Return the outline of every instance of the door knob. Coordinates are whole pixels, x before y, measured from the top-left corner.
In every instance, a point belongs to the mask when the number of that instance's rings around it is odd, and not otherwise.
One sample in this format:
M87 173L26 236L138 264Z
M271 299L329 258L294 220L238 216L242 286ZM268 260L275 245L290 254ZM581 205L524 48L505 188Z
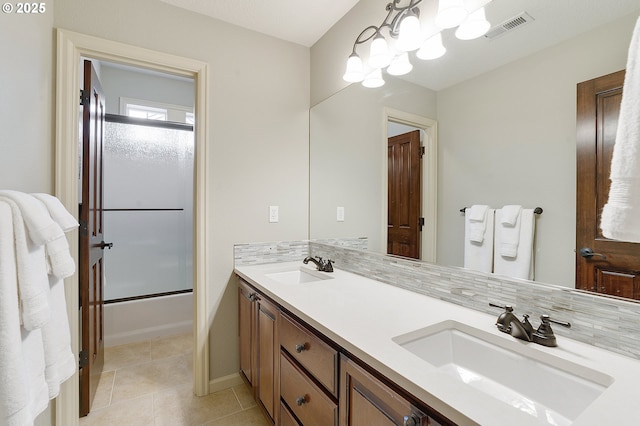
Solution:
M105 247L109 249L111 249L113 247L113 243L106 243L103 241L101 241L100 246L100 248L104 250Z
M606 259L606 255L599 253L595 253L591 248L587 247L584 247L580 249L579 254L583 257L589 259L595 256L603 257L602 258L603 260Z

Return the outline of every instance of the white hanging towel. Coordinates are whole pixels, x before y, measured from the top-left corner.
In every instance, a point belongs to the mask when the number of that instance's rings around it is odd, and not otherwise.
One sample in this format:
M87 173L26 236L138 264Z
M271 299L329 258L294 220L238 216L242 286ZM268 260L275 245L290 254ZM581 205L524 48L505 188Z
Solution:
M45 409L49 402L47 385L44 374L44 354L40 330L26 331L20 324L16 255L13 232L13 215L11 206L0 199L0 424L10 426L20 426L32 424L37 415Z
M521 209L517 222L518 230L518 241L515 256L506 256L502 254L502 241L504 237L506 227L500 225L503 213L500 208L496 213L495 242L494 265L494 273L511 277L534 280L534 256L533 247L535 228L535 215L533 209ZM507 231L508 238L514 238Z
M477 210L484 210L484 218L483 223L484 227L480 236L478 236L479 230L479 225L475 222L471 220L472 217L476 218L480 217L470 214L465 214L464 262L464 268L490 273L492 273L494 244L493 236L494 228L494 216L495 210L483 207Z
M29 238L21 210L17 203L13 199L5 198L0 195L0 199L11 207L13 227L13 236L16 253L15 260L17 267L17 272L21 311L21 318L23 327L28 330L40 329L50 318L51 313L49 303L49 297L50 289L47 271L44 245L36 244ZM34 199L34 200L41 208L41 204Z
M601 219L601 229L605 237L628 242L640 242L640 17L636 23L629 49L619 118L611 165L611 172L610 177L611 183L608 202L603 209Z
M520 205L507 205L499 210L499 219L496 226L499 230L501 238L496 240L495 244L499 245L499 251L501 256L510 257L516 257L518 252L518 246L520 238L520 216L522 208Z

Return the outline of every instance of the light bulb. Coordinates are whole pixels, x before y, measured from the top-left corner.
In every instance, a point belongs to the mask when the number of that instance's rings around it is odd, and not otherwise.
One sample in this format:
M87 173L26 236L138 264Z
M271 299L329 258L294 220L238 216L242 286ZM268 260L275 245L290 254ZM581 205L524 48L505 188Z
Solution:
M365 76L362 62L360 58L357 54L353 53L348 59L345 73L343 76L343 80L353 83L354 82L359 82L363 81Z
M370 47L370 55L368 61L369 66L372 68L382 68L388 66L391 60L391 54L390 54L386 40L382 35L378 34L373 40Z
M398 39L396 46L400 51L404 51L406 52L415 50L419 48L423 40L419 20L414 12L410 12L401 20L400 25Z
M385 83L383 77L382 79L382 74L381 69L377 68L370 73L366 76L362 83L363 86L369 88L375 88L383 86Z
M438 10L435 21L436 25L441 29L452 28L461 24L465 20L468 15L468 11L464 6L464 0L439 0Z
M458 39L465 40L471 40L482 36L487 33L491 25L486 19L484 6L471 14L467 18L456 30L455 34Z
M392 59L391 63L387 69L387 73L391 75L395 75L397 76L406 74L410 72L413 67L409 60L408 54L407 52L403 52Z
M428 60L434 59L438 58L442 56L446 53L446 48L443 46L441 33L438 33L428 39L418 51L416 55L419 59Z

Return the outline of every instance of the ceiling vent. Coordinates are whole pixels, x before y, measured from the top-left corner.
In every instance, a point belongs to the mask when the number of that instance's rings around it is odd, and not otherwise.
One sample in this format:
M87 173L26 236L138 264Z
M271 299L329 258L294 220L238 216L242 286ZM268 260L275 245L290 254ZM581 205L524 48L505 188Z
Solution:
M501 36L506 33L522 26L535 20L534 18L526 12L522 12L522 13L507 20L500 24L495 26L488 31L483 37L490 39L494 39Z

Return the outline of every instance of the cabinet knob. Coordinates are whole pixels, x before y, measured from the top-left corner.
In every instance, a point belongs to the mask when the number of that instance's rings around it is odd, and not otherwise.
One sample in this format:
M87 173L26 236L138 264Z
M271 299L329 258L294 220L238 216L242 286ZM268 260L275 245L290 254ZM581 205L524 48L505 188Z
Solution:
M297 398L296 399L296 404L299 406L301 406L307 402L305 396L301 396Z
M300 353L306 350L306 343L304 344L296 344L295 347L295 351L298 353Z
M403 426L418 426L420 425L420 421L414 414L410 414L412 415L404 416L403 422Z

